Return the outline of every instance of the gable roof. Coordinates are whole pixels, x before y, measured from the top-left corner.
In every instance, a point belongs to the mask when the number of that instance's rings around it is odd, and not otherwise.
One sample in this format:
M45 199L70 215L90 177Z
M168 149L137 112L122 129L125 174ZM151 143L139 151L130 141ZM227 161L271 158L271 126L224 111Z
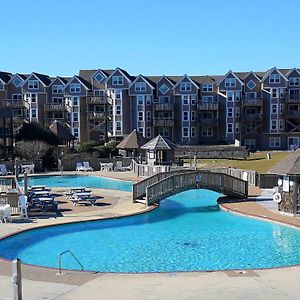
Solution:
M168 150L173 149L177 146L167 139L163 138L161 135L159 135L141 147L141 149L148 150Z
M136 77L134 81L131 83L130 87L132 87L135 82L137 82L138 79L143 79L145 83L146 82L152 89L155 89L153 82L151 84L151 80L150 80L142 75L140 73L140 75Z
M5 72L0 71L0 80L4 83L8 83L12 75L11 73Z
M118 70L127 80L127 81L131 82L136 78L132 76L127 73L128 72L124 70L118 67L119 68L117 68L107 77L106 81L108 81Z
M44 87L50 85L51 83L51 79L48 75L36 73L34 72L31 73L31 74L27 76L27 77L23 83L23 85L28 82L31 76L33 76L41 82ZM18 75L20 75L19 73Z
M74 79L77 79L87 90L92 89L92 85L87 81L81 77L76 75L74 75L67 83L65 86L65 88L71 84Z
M275 67L272 68L266 72L262 79L261 80L262 82L265 81L268 76L275 70L283 77L285 81L289 81L288 80L284 74L283 76L283 74L280 70Z
M61 123L55 120L49 127L49 130L53 132L58 138L58 139L62 141L71 140L76 140L76 137L70 133L70 131L65 128Z
M8 83L10 83L17 77L18 77L23 81L25 81L28 75L16 73L15 75L14 73L13 77L12 75ZM21 86L23 83L20 85Z
M259 82L260 80L261 82L261 77L260 77L256 74L254 72L250 71L251 72L246 73L244 77L243 76L243 80L247 80L245 79L247 78L251 75L255 76Z
M57 79L64 85L66 85L68 81L69 80L67 80L64 78L57 76L54 78L52 78L52 80L49 86L51 86Z
M161 76L159 80L158 79L157 84L163 79L165 79L169 82L171 86L174 86L175 82L169 78L167 78L169 77L164 75L162 76Z
M146 141L142 135L135 129L127 136L127 137L116 146L119 149L137 149L141 148L141 146L145 144Z
M174 90L178 84L179 85L183 79L184 81L185 77L187 79L198 89L199 89L199 86L193 81L191 77L189 77L186 73L173 87Z
M290 69L289 72L284 76L288 77L289 77L289 76L292 72L296 71L299 75L300 77L300 70L296 68L292 68L294 69Z
M223 76L222 77L216 84L218 86L224 81L229 74L231 74L242 84L240 85L244 85L243 81L231 70L230 70Z

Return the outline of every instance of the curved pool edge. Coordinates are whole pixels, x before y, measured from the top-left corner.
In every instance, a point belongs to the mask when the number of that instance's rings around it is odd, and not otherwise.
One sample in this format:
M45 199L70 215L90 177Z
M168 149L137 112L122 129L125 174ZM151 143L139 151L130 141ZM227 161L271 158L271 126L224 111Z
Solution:
M209 270L191 270L187 271L149 272L102 272L90 270L61 269L64 273L72 272L73 275L80 274L95 274L102 275L107 274L118 275L127 275L168 274L185 274L200 273L204 274L209 273L215 273L251 271L258 271L269 270L284 269L295 268L300 267L300 263L298 264L272 267L268 268L251 268L231 269ZM0 237L0 241L2 240L21 233L37 229L48 227L59 226L69 224L73 224L87 222L94 222L98 221L114 219L125 218L150 212L154 210L160 206L158 205L154 205L149 207L142 211L132 213L124 215L89 219L80 220L76 221L68 221L57 224L42 225L17 231ZM229 197L225 196L220 196L217 200L219 207L226 212L238 215L244 217L254 218L255 219L275 223L300 230L300 225L296 225L286 222L277 220L264 216L257 215L229 208L225 203L220 203L220 201ZM30 264L22 262L22 265L30 267L36 270L47 270L53 272L58 270L58 268L49 267ZM0 257L0 263L10 263L13 261L5 258Z

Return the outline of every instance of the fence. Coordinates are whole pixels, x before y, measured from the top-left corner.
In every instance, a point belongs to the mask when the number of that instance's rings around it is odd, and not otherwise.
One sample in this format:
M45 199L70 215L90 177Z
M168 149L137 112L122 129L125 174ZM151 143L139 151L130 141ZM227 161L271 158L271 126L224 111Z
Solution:
M278 174L258 174L257 185L260 188L273 188L273 187L278 185L278 180L280 175Z
M19 196L20 191L18 186L17 179L13 176L0 176L0 182L1 186L0 199L3 204L9 204L11 208L12 212L12 214L18 214L19 212L18 206Z
M166 165L147 165L139 164L134 160L132 160L132 171L139 177L147 177L152 176L156 174L170 171L171 167L172 166Z

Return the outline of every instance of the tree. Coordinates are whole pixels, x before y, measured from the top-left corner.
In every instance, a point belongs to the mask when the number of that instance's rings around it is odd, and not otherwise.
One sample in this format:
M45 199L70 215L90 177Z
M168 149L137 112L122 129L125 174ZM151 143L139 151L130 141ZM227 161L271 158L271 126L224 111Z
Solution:
M42 141L20 141L15 144L15 151L16 155L27 160L31 161L35 159L39 159L43 157L46 154L50 147L51 146Z

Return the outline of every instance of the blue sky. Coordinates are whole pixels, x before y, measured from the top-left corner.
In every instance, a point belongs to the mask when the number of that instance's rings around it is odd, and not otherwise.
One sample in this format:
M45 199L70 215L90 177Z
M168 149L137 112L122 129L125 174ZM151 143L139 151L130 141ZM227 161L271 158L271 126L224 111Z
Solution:
M132 74L157 75L182 75L186 73L190 75L223 74L230 69L237 71L253 70L258 71L265 70L274 66L285 68L300 67L300 0L248 0L212 0L208 1L198 0L154 0L150 1L124 0L53 0L49 1L33 0L15 0L13 1L1 1L1 21L2 25L0 53L0 70L24 73L35 71L52 75L72 75L77 73L79 69L89 69L122 67Z

